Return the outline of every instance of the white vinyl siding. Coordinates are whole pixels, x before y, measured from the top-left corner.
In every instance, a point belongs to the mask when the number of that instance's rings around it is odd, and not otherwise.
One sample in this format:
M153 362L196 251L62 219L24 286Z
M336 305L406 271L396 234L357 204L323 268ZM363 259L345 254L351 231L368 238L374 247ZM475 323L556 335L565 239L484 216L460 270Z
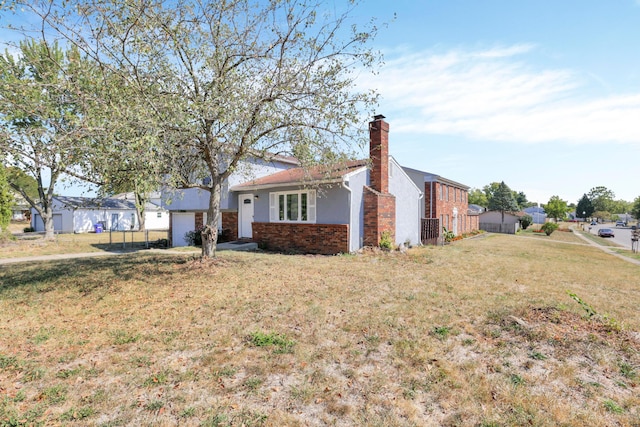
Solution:
M273 193L269 193L269 214L270 222L291 222L316 223L316 192L313 190L306 190L304 191L292 191Z

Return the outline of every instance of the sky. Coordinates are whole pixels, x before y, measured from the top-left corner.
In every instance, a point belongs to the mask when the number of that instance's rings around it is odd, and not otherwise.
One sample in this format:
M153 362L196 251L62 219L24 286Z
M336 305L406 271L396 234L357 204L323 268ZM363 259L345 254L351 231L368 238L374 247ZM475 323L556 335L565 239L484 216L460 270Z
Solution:
M574 204L593 187L604 186L613 191L616 199L631 201L640 196L640 0L362 0L354 12L354 19L366 24L373 16L382 27L371 47L384 53L384 64L375 76L364 72L357 77L358 88L377 90L382 97L375 113L385 115L390 125L390 153L404 166L426 171L475 188L502 180L514 190L524 192L530 201L544 204L554 195ZM73 187L59 190L70 195L88 195L85 188ZM329 10L346 0L325 0Z
M504 181L511 189L524 192L530 201L544 204L554 195L574 204L593 187L604 186L613 191L616 199L631 201L640 196L640 0L420 0L365 0L359 12L364 23L374 12L377 22L388 22L372 45L384 54L385 61L377 75L360 74L358 84L361 88L375 88L382 97L376 112L385 116L390 125L390 153L404 166L427 171L475 188L480 188L492 182Z

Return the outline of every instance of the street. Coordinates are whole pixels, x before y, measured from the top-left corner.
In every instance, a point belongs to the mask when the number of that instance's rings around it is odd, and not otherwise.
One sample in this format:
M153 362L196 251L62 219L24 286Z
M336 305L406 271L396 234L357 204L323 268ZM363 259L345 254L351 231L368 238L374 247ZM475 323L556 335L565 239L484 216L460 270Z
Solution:
M607 223L590 226L588 223L584 225L584 230L590 230L591 234L597 235L599 229L604 228L610 228L614 233L615 237L611 238L605 238L612 240L619 245L627 249L631 249L631 227L616 227L614 222L610 223Z

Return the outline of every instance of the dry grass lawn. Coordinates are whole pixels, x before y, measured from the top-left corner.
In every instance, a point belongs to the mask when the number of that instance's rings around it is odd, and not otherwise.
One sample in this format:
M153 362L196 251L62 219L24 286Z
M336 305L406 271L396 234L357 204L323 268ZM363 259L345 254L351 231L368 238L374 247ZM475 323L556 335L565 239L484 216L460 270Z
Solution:
M494 235L457 242L448 246L411 249L407 254L374 252L334 257L222 252L216 261L204 264L187 255L141 253L125 256L0 266L0 426L54 425L85 426L354 426L640 426L640 268L556 232L550 238Z

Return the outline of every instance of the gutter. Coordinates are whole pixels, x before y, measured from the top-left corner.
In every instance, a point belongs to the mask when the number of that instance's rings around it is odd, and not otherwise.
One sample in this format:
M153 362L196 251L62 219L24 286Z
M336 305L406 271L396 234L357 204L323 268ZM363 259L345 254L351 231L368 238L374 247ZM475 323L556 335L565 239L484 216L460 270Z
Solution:
M351 232L352 234L354 228L352 225L352 189L347 185L347 181L343 180L341 183L342 187L347 190L348 194L349 217L349 252L353 251L351 240Z

